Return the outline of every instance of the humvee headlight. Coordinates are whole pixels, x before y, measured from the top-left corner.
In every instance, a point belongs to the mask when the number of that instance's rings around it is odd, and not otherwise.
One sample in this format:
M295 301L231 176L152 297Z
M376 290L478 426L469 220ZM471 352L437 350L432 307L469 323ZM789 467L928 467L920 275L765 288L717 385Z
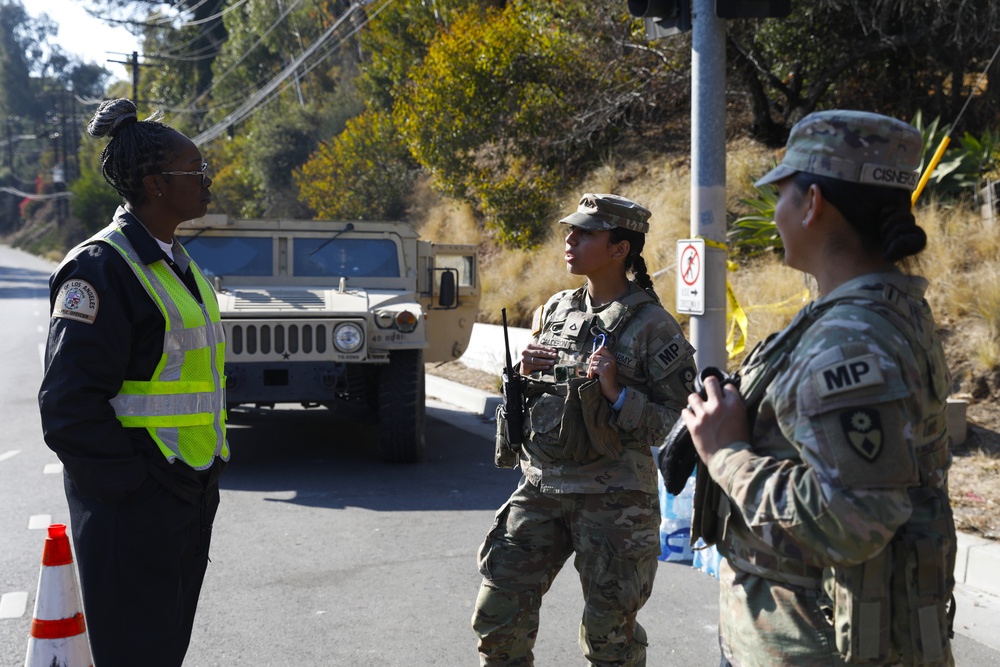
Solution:
M410 333L416 328L417 322L417 316L408 311L404 310L398 313L395 318L397 328L404 333Z
M390 311L377 311L374 317L376 324L379 328L387 328L391 327L394 321L394 313Z
M333 341L335 346L340 352L349 353L355 352L362 347L364 340L363 330L359 325L353 322L345 322L336 326L333 333Z

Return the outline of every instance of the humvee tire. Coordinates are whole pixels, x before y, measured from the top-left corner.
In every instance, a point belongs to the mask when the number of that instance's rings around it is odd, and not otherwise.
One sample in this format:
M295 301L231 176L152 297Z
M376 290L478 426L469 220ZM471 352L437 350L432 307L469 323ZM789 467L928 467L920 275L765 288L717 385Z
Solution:
M424 423L425 417L425 391L423 350L395 350L390 353L390 363L381 369L378 391L379 399L378 419L379 423L378 445L381 460L391 463L416 463L423 459L425 448Z

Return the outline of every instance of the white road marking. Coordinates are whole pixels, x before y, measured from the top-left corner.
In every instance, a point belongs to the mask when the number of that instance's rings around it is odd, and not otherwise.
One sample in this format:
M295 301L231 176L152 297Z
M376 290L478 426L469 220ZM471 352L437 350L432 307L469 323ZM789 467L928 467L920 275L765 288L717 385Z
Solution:
M60 462L54 463L46 464L43 469L43 474L58 474L62 473L63 469L63 464Z
M0 596L0 619L9 618L19 618L23 616L26 610L28 594L27 592L15 592L11 593L6 593Z
M35 530L46 529L52 522L52 516L49 514L42 514L38 515L33 515L29 517L28 528L30 530Z
M6 460L15 456L19 454L21 450L11 450L0 454L0 462Z

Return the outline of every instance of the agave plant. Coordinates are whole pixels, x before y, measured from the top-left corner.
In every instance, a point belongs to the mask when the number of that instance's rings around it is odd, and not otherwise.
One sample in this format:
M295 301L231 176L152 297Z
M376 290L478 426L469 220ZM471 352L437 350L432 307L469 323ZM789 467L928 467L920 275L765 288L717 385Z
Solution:
M986 131L979 139L966 132L957 142L952 141L927 181L926 190L940 199L956 199L970 190L974 193L979 191L984 175L997 168L998 136L990 131ZM923 137L923 156L918 170L923 173L942 140L952 132L952 128L940 125L940 116L925 126L921 112L917 111L912 121L913 126L920 130Z
M740 202L753 212L737 218L733 221L727 234L730 246L737 252L745 257L750 257L774 251L783 252L783 245L774 222L774 209L778 198L776 186L769 184L760 187L755 187L756 197L740 199Z

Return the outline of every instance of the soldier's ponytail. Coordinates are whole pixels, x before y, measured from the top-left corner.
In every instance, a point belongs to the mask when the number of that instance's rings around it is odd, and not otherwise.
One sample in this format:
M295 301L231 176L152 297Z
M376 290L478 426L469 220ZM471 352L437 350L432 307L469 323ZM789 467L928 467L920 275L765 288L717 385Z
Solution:
M626 271L632 271L637 285L650 293L659 300L653 288L653 283L648 271L645 261L641 254L645 241L645 234L615 226L609 234L610 243L617 243L624 240L630 243L629 255L626 259L625 266Z

